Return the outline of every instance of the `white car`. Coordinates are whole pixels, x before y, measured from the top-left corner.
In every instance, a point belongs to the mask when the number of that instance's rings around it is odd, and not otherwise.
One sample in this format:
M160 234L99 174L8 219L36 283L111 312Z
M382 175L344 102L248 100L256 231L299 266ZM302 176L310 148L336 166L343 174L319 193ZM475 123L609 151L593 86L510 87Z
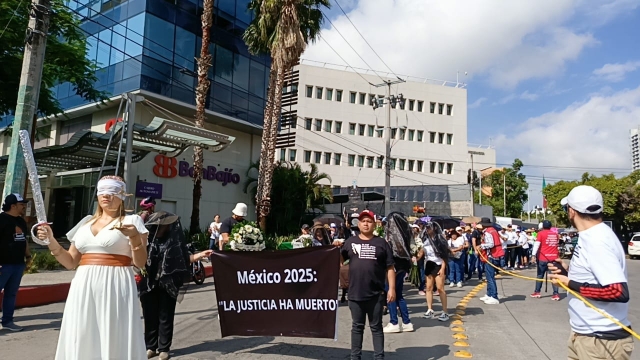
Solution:
M630 258L635 259L640 258L640 234L634 234L634 235L628 244L628 253L630 257Z

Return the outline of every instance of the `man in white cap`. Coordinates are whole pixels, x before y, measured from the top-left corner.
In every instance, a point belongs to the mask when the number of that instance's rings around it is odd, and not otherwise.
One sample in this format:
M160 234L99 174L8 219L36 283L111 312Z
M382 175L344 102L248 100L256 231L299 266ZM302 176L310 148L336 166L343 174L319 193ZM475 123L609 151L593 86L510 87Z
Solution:
M222 241L219 241L220 246L220 250L222 250L225 244L229 242L229 236L233 228L238 222L243 221L247 214L247 205L243 203L237 203L235 207L232 211L232 216L226 219L221 223L220 228L220 232Z
M561 203L567 213L570 223L579 231L579 240L569 266L565 265L559 258L548 266L553 273L550 277L556 282L561 283L590 301L597 308L607 313L627 327L632 327L628 317L628 309L629 293L625 254L619 240L610 227L603 223L603 199L601 193L591 186L581 185L572 189L568 196L562 199ZM595 354L602 354L600 358L623 360L630 359L634 344L631 334L575 297L569 294L569 313L572 332L568 344L568 358L579 360L593 359Z

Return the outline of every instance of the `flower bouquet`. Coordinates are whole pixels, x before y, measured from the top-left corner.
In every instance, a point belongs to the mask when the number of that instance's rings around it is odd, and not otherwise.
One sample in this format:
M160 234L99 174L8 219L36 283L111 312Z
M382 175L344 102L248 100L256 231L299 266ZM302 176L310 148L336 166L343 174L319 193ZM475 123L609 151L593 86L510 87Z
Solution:
M232 229L229 243L229 247L234 251L261 251L265 249L264 237L261 231L255 222L250 222L244 221L236 224Z
M385 234L384 227L382 226L376 226L376 227L374 230L373 235L376 236L380 237L384 239Z
M418 267L417 261L414 261L409 275L410 283L416 287L419 287L421 282L420 274L420 270ZM412 257L416 258L418 254L423 245L423 241L419 238L414 238L411 242L410 249Z
M291 242L292 246L294 249L311 247L313 242L313 239L311 235L307 234L308 235L302 235L296 239L292 240Z

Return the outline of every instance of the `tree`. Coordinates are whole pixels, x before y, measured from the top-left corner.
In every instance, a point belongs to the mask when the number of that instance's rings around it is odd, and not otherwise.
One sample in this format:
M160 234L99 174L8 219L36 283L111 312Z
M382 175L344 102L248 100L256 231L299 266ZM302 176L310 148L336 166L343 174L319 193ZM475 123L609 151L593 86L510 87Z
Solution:
M80 21L64 4L64 0L51 0L51 18L47 41L42 80L38 104L38 114L43 115L59 114L63 111L52 89L56 84L69 82L74 92L89 101L98 101L107 99L107 93L95 89L97 64L86 57L87 42L85 35L80 27ZM2 82L0 89L0 114L12 114L16 106L25 41L25 33L29 20L30 1L8 0L1 0L0 5L0 24L8 27L3 31L0 27L0 78Z
M195 126L203 129L206 118L206 104L210 87L210 81L208 77L208 73L212 62L212 56L209 51L210 39L210 31L213 20L213 10L214 0L204 0L203 5L203 12L201 17L202 41L200 56L197 60L198 68L197 70L198 82L196 89L196 103ZM193 182L194 182L192 194L192 211L190 225L190 229L191 233L197 233L200 227L200 202L202 194L203 150L200 146L194 146Z
M252 54L271 54L271 63L269 85L265 109L261 153L261 159L256 196L256 209L261 229L266 229L266 218L271 210L271 204L272 184L274 171L275 145L281 109L281 96L286 72L299 62L300 57L309 41L314 42L319 34L323 21L323 15L319 7L330 7L330 0L252 0L247 7L255 13L254 19L243 35L244 40Z
M523 205L528 199L527 191L528 185L525 175L520 173L523 164L521 160L515 158L512 167L506 167L502 170L497 170L482 178L482 186L487 186L491 188L491 195L487 197L483 197L483 203L492 206L494 215L499 216L505 215L508 217L519 218L523 209ZM506 191L506 212L505 209L505 189Z
M298 163L279 162L274 165L272 193L273 208L266 219L266 232L270 234L288 234L297 233L305 213L317 209L324 212L323 203L330 203L333 199L330 187L317 183L325 179L330 181L330 177L324 173L319 173L315 164L311 164L311 171L304 171ZM259 162L255 162L249 168L246 175L243 191L250 194L255 204L260 166Z

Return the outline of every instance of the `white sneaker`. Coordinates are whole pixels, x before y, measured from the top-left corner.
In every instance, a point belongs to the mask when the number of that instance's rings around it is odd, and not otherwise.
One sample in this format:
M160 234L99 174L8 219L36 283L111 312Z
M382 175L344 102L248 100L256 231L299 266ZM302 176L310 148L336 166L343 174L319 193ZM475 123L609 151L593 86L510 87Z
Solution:
M483 301L483 302L489 298L490 297L486 295L478 299L481 301Z
M413 332L414 330L413 324L411 323L407 324L401 324L402 332Z
M449 287L455 287L456 284L453 282L452 281L449 285L451 286Z
M383 328L383 332L386 333L398 333L402 332L401 328L400 328L399 324L393 325L395 324L389 323Z
M458 282L457 285L458 288L461 288L463 284L461 283L463 282Z
M438 318L439 321L445 322L449 320L449 316L448 314L443 312Z
M500 304L499 300L491 297L490 297L484 301L485 304L490 305L495 305Z
M434 311L431 309L429 309L423 316L424 318L431 319L434 317Z

